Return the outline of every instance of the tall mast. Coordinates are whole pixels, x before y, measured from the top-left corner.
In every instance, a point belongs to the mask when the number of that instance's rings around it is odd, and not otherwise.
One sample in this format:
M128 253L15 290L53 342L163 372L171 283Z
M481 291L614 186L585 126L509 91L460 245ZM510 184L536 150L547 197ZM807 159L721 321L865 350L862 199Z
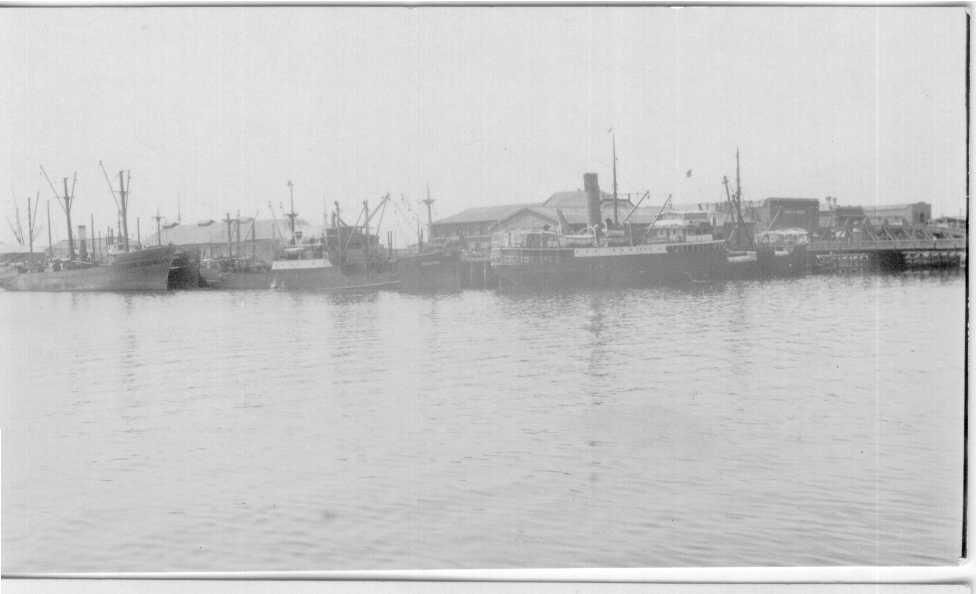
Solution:
M612 135L612 164L613 186L613 194L614 206L613 210L614 216L614 224L618 225L618 199L617 176L617 167L616 169L617 160L615 150L615 131Z
M39 191L37 191L34 200L33 207L31 208L29 196L28 199L29 235L30 253L33 254L33 245L37 230L38 224L37 215L37 211L39 204Z
M340 207L338 201L334 201L335 209L335 219L337 259L337 264L340 272L342 271L343 257L343 249L342 224L340 211Z
M131 184L131 174L128 175L127 185L122 170L119 171L120 195L121 217L123 241L123 248L125 252L129 252L129 240L127 224L128 189Z
M240 210L237 211L237 216L235 220L236 250L239 257L241 253L240 223Z
M33 241L34 221L32 217L31 202L30 196L27 199L27 206L28 226L29 252L32 256L33 252Z
M289 187L290 199L290 211L287 215L290 221L291 245L296 245L296 235L295 222L297 215L294 208L293 185L292 181L288 179L287 186Z
M137 224L137 244L140 248L141 246L141 234L140 223L140 219L138 216L136 220Z
M369 227L370 216L368 200L363 200L363 207L364 211L363 214L364 220L362 232L363 234L363 241L365 242L364 249L368 268L370 252Z
M129 240L127 222L127 213L129 194L129 189L131 185L131 172L118 171L119 185L118 198L116 198L116 192L102 162L103 161L99 161L99 165L102 171L109 189L117 208L117 227L120 232L122 243L122 249L127 252L129 251Z
M256 259L256 223L258 214L257 212L252 220L251 231L251 258L252 262Z
M46 202L47 219L48 241L48 253L49 257L53 257L53 252L52 231L51 226L50 207L50 203L48 199Z
M428 218L428 240L432 239L432 211L431 207L435 200L431 199L430 193L429 184L427 184L426 189L426 198L421 202L426 205Z
M74 260L74 255L73 236L71 218L71 203L72 201L69 193L67 184L68 178L64 176L63 180L64 192L63 204L67 222L69 249L69 260Z
M739 149L737 146L736 159L736 195L737 201L741 201L741 188L740 165L740 158Z
M45 169L41 165L40 169L59 204L65 213L68 227L68 237L69 257L70 261L74 259L73 237L70 214L74 196L74 190L77 179L77 173L75 173L71 191L69 194L67 183L67 177L63 178L64 192L64 197L60 196L54 186L47 174Z
M224 222L226 223L227 229L228 258L233 256L233 254L232 225L231 227L232 220L230 216L228 211L225 216Z
M152 218L156 221L157 239L157 245L162 246L161 239L161 227L160 223L162 218L159 214L159 211L157 207L156 215Z

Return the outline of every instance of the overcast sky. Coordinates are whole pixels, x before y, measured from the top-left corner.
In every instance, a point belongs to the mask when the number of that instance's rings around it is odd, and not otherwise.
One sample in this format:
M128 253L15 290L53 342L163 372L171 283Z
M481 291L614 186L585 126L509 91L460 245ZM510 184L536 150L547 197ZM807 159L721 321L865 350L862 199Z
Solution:
M610 127L616 131L620 191L651 191L655 205L671 192L682 202L722 200L722 174L734 175L736 147L741 147L744 197L755 200L770 196L837 197L841 204L932 202L934 214L958 215L965 205L965 8L268 8L0 9L0 135L3 139L2 214L13 215L12 201L41 191L41 213L51 193L38 168L42 164L55 179L78 173L74 217L85 224L93 212L99 229L115 222L114 206L97 163L132 170L131 230L140 216L144 232L154 211L174 221L179 197L185 222L222 217L226 211L268 217L268 202L287 205L289 178L295 182L296 211L305 219L321 222L324 202L338 200L348 212L389 192L415 206L429 181L436 219L473 206L539 201L556 191L581 187L583 172L596 171L604 188L610 187ZM61 214L52 201L55 235L64 236ZM12 239L5 225L0 240Z

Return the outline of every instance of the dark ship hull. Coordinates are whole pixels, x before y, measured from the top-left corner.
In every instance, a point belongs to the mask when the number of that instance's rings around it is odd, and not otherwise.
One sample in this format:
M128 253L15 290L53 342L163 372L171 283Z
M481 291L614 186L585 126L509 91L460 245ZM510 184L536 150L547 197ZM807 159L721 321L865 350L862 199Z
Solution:
M171 247L157 247L117 255L111 264L53 271L15 273L0 277L0 286L8 290L20 291L167 291L172 264L176 253Z
M788 248L760 247L757 251L757 257L760 275L764 277L783 277L803 275L807 272L808 264L808 257L806 248L802 244Z
M493 256L492 269L499 279L500 286L518 288L575 288L638 287L662 284L685 284L691 282L707 282L724 278L728 272L728 262L722 241L680 245L644 245L613 247L546 249L503 248L498 256Z
M366 291L397 288L400 284L393 272L347 272L323 259L315 260L293 260L277 261L273 264L270 276L270 288L280 290L324 291L329 292L352 291Z
M207 273L202 275L208 288L228 290L270 290L272 278L270 271L235 271L213 274Z
M457 291L462 288L463 263L459 253L445 253L436 252L404 257L397 260L395 267L396 276L399 281L401 290L409 292L424 292Z

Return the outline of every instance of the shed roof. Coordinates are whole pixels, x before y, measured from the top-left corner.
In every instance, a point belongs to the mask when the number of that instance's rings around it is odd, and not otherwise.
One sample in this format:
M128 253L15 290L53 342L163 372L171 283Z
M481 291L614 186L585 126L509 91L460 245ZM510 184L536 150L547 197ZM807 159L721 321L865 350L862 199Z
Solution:
M768 203L771 202L790 203L820 206L820 200L813 198L783 197L767 197L764 202Z
M227 224L221 220L213 220L208 225L206 221L179 224L169 229L163 228L161 232L163 243L178 245L207 244L227 243ZM290 237L290 229L287 220L258 219L255 223L255 238L259 240ZM305 235L316 235L321 233L323 227L311 225L303 219L296 219L296 231L300 231ZM251 219L241 218L240 234L242 242L251 237ZM150 244L156 243L156 235L154 231L146 241ZM232 226L232 232L235 241L237 236L236 226Z
M585 208L587 204L587 195L585 191L579 190L574 191L567 191L557 192L551 195L542 205L547 207L570 208ZM601 200L612 200L612 196L605 192L601 192Z
M433 222L434 225L448 224L457 224L491 222L494 223L510 217L523 209L533 207L539 205L521 203L523 204L512 204L495 206L479 207L466 209L454 215Z

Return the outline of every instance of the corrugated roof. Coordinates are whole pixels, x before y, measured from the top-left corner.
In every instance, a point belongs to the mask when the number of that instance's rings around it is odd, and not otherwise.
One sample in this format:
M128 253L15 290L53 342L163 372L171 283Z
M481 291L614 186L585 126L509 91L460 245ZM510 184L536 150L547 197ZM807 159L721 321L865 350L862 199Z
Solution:
M572 191L557 192L551 195L541 206L560 208L587 208L587 196L585 191L578 190ZM629 198L618 195L618 204L622 207L627 207L632 208L633 204ZM613 199L613 195L606 192L601 191L601 202L609 201L612 208Z
M895 210L907 210L915 208L924 208L928 206L928 203L920 202L915 203L897 204L884 205L886 204L861 206L867 212L875 212Z
M161 230L163 244L185 245L196 244L215 244L227 242L227 224L220 220L215 220L208 225L203 226L195 222L180 224L172 228ZM264 220L258 219L255 224L255 239L285 238L290 237L290 228L287 220ZM305 236L320 235L322 230L322 226L314 226L301 219L296 219L296 231L301 231ZM243 219L240 225L240 232L241 242L251 238L251 221ZM144 239L146 244L156 244L156 234L154 230L149 237ZM232 235L235 242L237 237L236 225L232 225Z
M542 205L547 207L566 208L585 208L587 204L587 196L586 191L578 190L576 191L569 191L557 192L551 195ZM612 199L612 196L607 195L605 192L601 192L601 199Z
M435 221L433 225L490 222L497 222L509 217L523 209L538 206L537 204L524 204L515 204L470 208L448 217Z

